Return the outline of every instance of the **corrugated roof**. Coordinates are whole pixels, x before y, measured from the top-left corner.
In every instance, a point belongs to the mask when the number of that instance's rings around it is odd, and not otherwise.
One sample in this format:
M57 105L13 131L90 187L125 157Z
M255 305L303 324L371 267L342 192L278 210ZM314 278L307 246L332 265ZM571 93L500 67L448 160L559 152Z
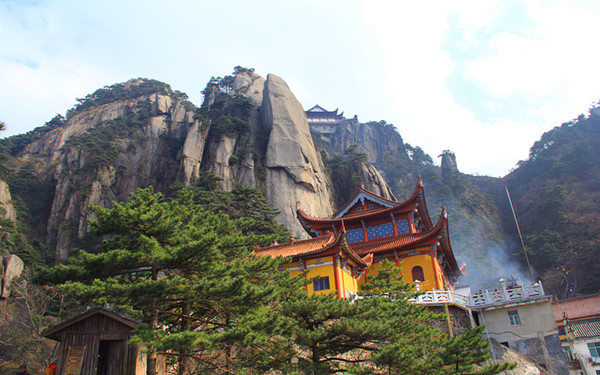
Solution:
M587 321L580 321L570 322L569 327L575 339L581 338L585 338L600 337L600 320L589 320Z

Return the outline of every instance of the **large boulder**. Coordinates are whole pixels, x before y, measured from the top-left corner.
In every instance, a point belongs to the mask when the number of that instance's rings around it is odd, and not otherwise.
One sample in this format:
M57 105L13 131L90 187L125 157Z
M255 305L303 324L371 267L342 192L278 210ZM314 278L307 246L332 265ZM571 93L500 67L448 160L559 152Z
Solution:
M364 184L365 189L377 195L389 200L397 200L388 184L383 177L377 168L372 165L368 163L364 163L362 166L360 181Z
M307 235L295 217L296 201L300 202L304 210L316 216L329 216L332 212L333 199L331 191L331 184L326 174L322 160L315 148L303 107L282 79L274 75L268 75L263 93L263 99L261 110L263 126L271 130L265 155L266 177L266 197L274 207L282 212L275 219L297 236L306 237Z
M6 219L13 221L17 220L16 219L16 213L13 205L12 204L10 192L8 185L4 181L0 180L0 206L4 211L2 215Z
M14 280L20 276L23 270L24 266L23 261L16 255L12 254L8 254L4 256L4 274L2 280L2 289L0 297L4 299L10 297L13 285L14 285Z
M206 141L208 135L209 127L198 120L195 120L189 131L185 139L181 154L180 178L185 185L189 187L194 177L198 177Z
M249 71L246 71L236 74L232 85L233 89L238 93L248 98L255 107L259 107L263 101L263 92L265 81L262 77L255 73Z

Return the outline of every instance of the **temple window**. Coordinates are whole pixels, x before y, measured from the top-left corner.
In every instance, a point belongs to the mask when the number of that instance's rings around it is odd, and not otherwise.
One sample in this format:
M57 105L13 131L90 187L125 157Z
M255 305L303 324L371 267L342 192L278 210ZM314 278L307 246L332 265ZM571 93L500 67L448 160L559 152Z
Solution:
M386 223L374 226L367 227L367 233L369 240L373 239L394 236L393 225L390 221L390 223Z
M412 268L412 276L413 282L417 281L417 280L421 282L425 281L424 275L422 267L418 266L416 266Z
M321 277L321 278L314 280L313 283L314 291L329 290L330 288L329 281L329 277Z
M401 234L405 233L409 233L410 231L409 223L407 219L403 219L405 220L399 220L397 221L397 225L398 233Z
M521 325L521 321L517 310L511 310L513 311L508 311L508 315L510 324L512 326L517 326Z
M600 342L591 342L593 343L588 343L588 348L590 352L591 357L596 358L600 358Z
M365 240L364 236L364 232L362 228L357 228L359 229L354 229L346 231L348 242L350 243L361 242Z

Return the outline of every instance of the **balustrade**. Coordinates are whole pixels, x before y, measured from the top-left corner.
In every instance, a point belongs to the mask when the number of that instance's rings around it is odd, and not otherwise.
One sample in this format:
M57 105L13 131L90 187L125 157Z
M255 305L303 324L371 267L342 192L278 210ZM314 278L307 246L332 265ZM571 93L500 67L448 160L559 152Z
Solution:
M491 292L487 290L478 292L467 296L450 291L440 290L436 290L428 291L411 300L412 302L425 304L444 303L453 303L467 307L479 307L508 302L522 300L538 296L544 296L544 290L540 281L532 286L524 286L508 287L502 280L502 288Z

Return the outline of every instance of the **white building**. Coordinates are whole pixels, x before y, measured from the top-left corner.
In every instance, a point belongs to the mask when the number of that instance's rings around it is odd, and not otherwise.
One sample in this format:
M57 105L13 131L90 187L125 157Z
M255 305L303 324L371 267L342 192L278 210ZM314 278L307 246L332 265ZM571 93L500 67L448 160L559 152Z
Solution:
M486 329L484 337L496 340L502 344L533 359L539 364L545 367L549 374L562 375L569 375L565 356L562 349L552 307L552 296L546 295L540 282L532 286L518 286L508 287L502 282L501 289L492 291L481 291L474 294L470 293L466 295L448 291L431 291L420 296L415 302L429 304L446 301L466 307L476 325L484 325Z

